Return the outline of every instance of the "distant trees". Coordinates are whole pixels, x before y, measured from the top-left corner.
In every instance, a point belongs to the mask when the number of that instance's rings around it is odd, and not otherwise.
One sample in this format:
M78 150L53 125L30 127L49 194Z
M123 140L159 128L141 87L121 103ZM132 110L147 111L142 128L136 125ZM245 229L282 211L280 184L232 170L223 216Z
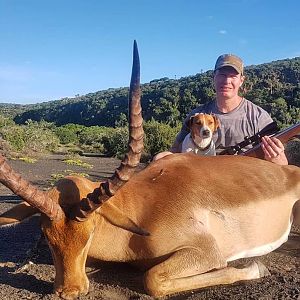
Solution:
M14 119L17 124L24 124L27 119L38 121L43 120L54 123L59 126L71 123L87 126L99 126L114 127L123 122L128 113L127 101L128 97L128 88L123 88L101 91L74 98L69 98L59 101L54 101L38 104L18 114ZM300 57L260 65L247 67L245 71L246 77L245 87L243 95L253 102L266 108L282 127L287 126L294 122L300 102ZM159 122L168 124L173 127L182 122L187 113L198 105L214 99L215 95L212 78L214 72L208 71L203 73L174 80L167 77L153 80L149 84L142 84L142 99L143 115L145 120L153 119ZM284 107L276 99L280 98L285 100L284 112L291 115L284 118L281 111Z

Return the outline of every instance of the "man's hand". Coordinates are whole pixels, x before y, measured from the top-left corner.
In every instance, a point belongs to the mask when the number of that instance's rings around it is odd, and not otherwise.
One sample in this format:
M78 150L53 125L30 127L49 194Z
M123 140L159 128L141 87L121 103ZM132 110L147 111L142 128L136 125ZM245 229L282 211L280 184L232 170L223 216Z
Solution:
M265 156L265 160L275 163L279 165L288 165L288 161L284 151L284 146L280 140L274 137L273 137L266 136L262 137L262 142L261 146Z

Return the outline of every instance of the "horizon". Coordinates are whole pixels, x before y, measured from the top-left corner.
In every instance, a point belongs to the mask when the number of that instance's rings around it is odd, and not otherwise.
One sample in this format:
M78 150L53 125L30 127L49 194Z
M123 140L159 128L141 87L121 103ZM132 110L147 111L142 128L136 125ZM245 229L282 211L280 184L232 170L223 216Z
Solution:
M132 50L133 40L137 40L141 63L141 83L144 84L156 79L167 77L171 79L177 79L212 70L218 56L224 53L233 53L243 58L245 66L258 65L275 61L300 57L300 21L298 14L300 3L294 0L283 3L279 0L271 1L248 0L212 1L203 4L198 1L169 0L161 1L132 0L128 3L120 0L98 2L94 0L86 2L66 0L62 1L55 0L43 2L35 0L16 0L12 2L0 0L0 30L2 45L0 52L0 103L17 104L33 104L69 98L114 88L129 87L132 59Z
M117 89L128 88L129 90L129 82L127 86L117 87L112 87L105 89L89 92L85 94L79 95L75 95L63 97L59 99L52 99L39 102L31 103L16 103L6 102L0 101L0 105L27 105L31 105L40 104L48 102L59 101L66 99L74 99L77 97L83 97L87 95L87 94L91 94L99 92L106 91L110 89ZM261 64L245 66L245 71L250 67L258 67L261 65L285 60L290 59L295 59L300 58L300 56L297 56L292 58L287 58L279 59L274 61L259 63ZM154 79L152 80L156 80L166 78L173 80L178 80L186 78L191 76L195 76L200 73L195 73L197 74L192 74L180 77L181 78L173 78L163 77ZM141 86L145 84L150 84L151 80L149 82L145 82L141 83ZM203 71L203 73L205 73L209 71L213 71L213 69Z

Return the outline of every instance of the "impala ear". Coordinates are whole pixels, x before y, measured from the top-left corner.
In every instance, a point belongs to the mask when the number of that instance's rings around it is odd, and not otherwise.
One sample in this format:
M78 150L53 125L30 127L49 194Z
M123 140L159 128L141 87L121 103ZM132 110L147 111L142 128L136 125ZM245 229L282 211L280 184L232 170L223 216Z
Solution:
M104 217L109 223L113 225L131 232L140 235L144 236L148 236L151 234L147 232L147 231L142 228L141 228L136 224L120 210L116 207L113 205L109 203L105 203L97 212L98 213Z

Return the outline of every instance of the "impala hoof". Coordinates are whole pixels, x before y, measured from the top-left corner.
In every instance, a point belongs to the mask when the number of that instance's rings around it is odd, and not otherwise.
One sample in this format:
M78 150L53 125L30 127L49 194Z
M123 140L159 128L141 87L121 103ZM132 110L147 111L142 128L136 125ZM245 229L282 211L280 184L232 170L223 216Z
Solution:
M260 278L269 276L271 275L269 271L265 265L259 261L255 261L255 262L257 265L259 272L259 276Z
M56 295L57 295L61 298L67 300L71 300L76 299L80 296L84 296L88 294L89 290L88 289L84 289L84 290L74 287L75 288L70 288L60 289L55 291Z

